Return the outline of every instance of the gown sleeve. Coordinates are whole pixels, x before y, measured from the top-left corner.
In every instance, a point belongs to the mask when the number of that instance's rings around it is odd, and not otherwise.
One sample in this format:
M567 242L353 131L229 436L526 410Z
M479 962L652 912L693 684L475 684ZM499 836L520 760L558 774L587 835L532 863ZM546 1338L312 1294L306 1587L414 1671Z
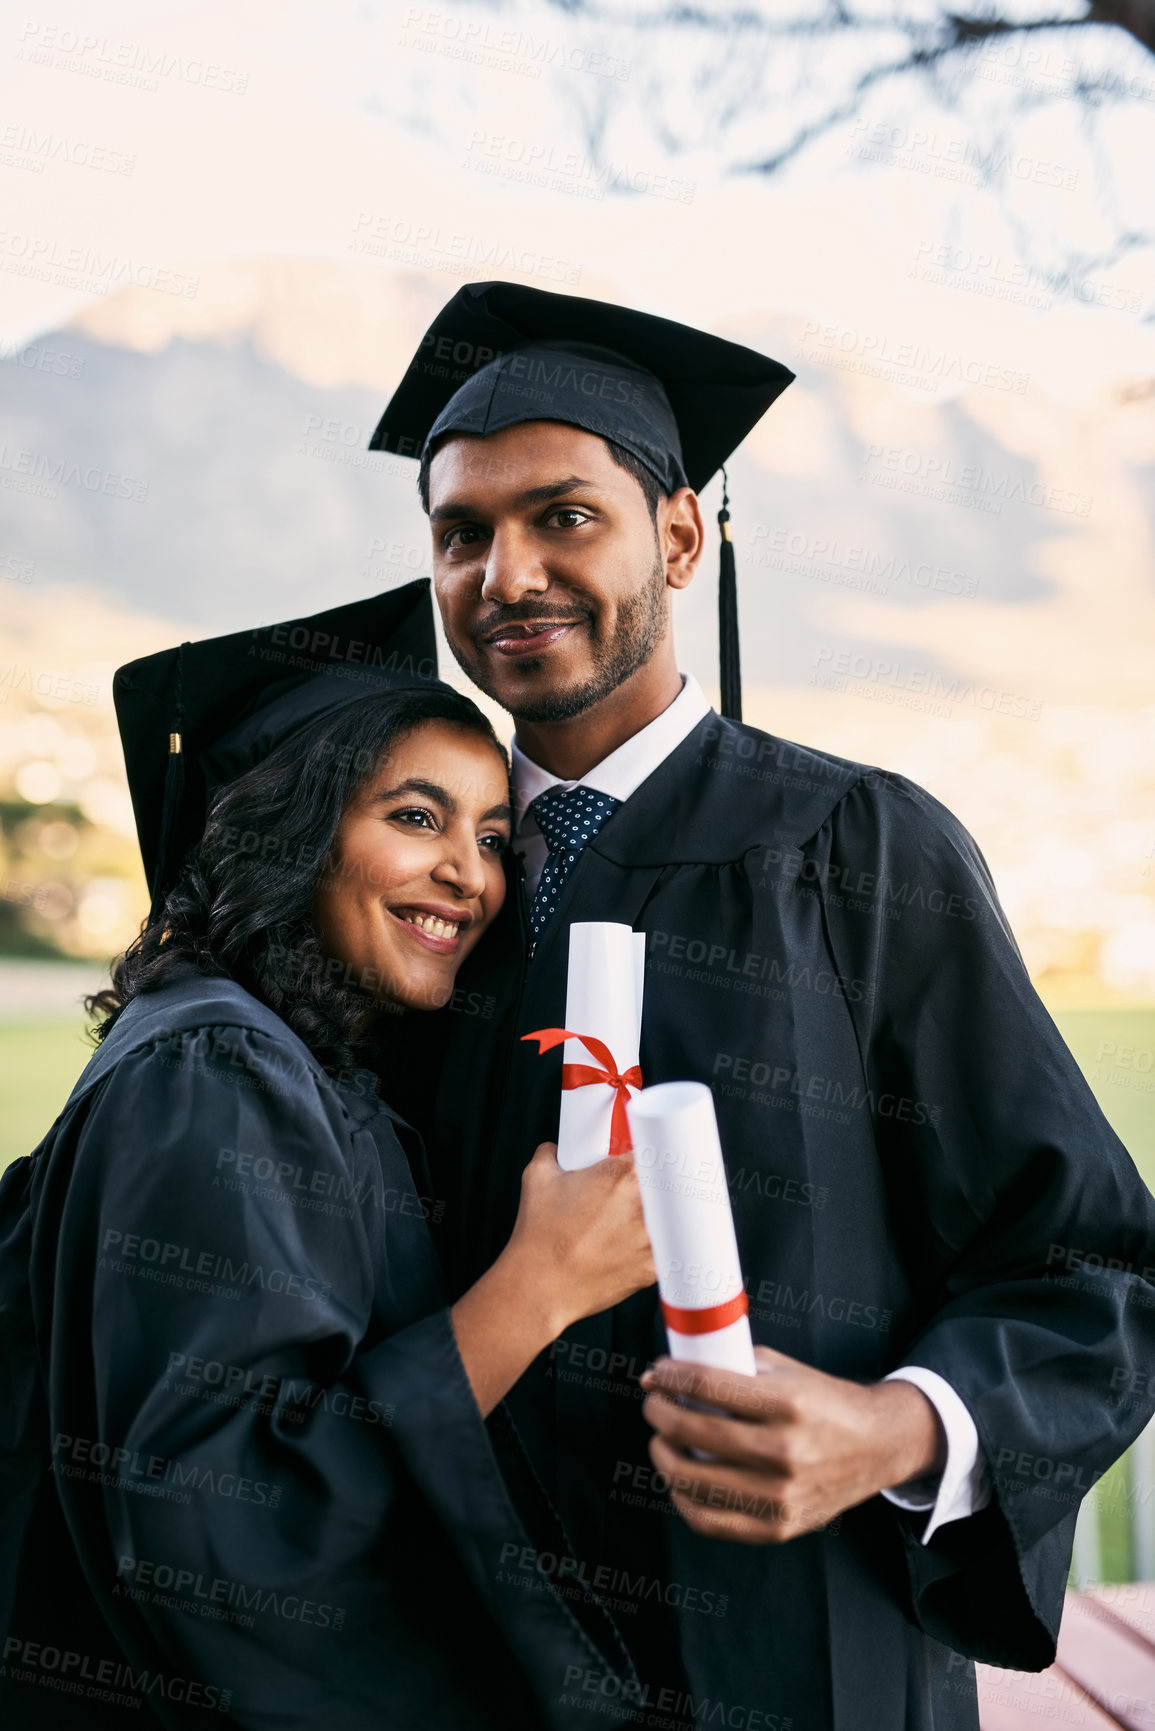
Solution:
M567 1676L604 1676L608 1666L559 1596L527 1563L525 1531L515 1514L456 1346L450 1314L412 1254L415 1221L383 1182L376 1141L344 1113L338 1092L267 1033L230 1027L173 1036L123 1056L95 1092L66 1178L48 1173L42 1227L38 1260L54 1268L46 1378L56 1487L88 1580L123 1648L135 1659L199 1681L242 1727L536 1726L569 1724L563 1693ZM154 1704L165 1724L204 1723L204 1713L163 1700Z
M827 897L824 914L832 949L848 973L871 983L857 1011L859 1041L900 1258L912 1282L915 1320L900 1361L934 1370L960 1395L975 1420L993 1488L991 1505L919 1543L918 1522L902 1514L914 1615L926 1632L953 1648L995 1664L1040 1670L1053 1660L1079 1501L1150 1418L1155 1315L1155 1203L1033 988L981 854L957 820L923 790L899 777L876 775L847 795L807 855L848 893Z

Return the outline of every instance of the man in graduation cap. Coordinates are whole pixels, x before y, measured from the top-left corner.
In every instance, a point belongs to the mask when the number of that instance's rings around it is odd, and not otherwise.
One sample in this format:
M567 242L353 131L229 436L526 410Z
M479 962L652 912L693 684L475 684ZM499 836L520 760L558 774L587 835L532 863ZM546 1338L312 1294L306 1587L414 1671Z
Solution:
M670 602L693 578L706 541L697 494L793 377L776 361L707 334L611 305L492 282L462 289L435 321L378 427L371 448L414 455L433 533L433 580L449 645L468 677L513 715L518 894L461 982L494 998L492 1018L448 1017L441 1086L426 1122L442 1186L459 1198L450 1282L463 1289L508 1235L530 1151L558 1128L561 1052L539 1057L526 1032L564 1025L568 925L618 920L647 935L641 1070L646 1083L695 1078L713 1086L761 1375L719 1384L667 1361L638 1381L666 1346L654 1289L569 1330L510 1393L507 1409L568 1530L573 1552L557 1567L598 1587L614 1606L645 1684L637 1725L720 1725L813 1731L974 1726L973 1659L1036 1670L1052 1661L1079 1499L1144 1425L1149 1405L1116 1392L1146 1385L1155 1295L1154 1205L1029 982L981 853L951 813L909 780L779 740L741 723L729 520L722 509L722 715L676 666ZM679 1394L713 1398L715 1411L691 1410Z

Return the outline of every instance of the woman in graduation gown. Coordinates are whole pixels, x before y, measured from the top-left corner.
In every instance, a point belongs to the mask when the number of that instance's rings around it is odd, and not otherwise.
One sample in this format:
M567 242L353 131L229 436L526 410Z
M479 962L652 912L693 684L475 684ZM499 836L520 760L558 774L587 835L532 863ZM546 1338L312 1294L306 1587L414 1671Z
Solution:
M629 1712L632 1673L609 1617L579 1583L556 1582L567 1545L537 1487L514 1474L515 1442L484 1422L507 1388L566 1325L651 1282L653 1273L629 1160L563 1174L548 1144L530 1166L517 1225L505 1251L451 1310L442 1289L434 1232L456 1198L434 1196L420 1141L377 1091L396 1031L422 1011L453 1008L454 976L501 908L509 827L507 763L487 721L468 700L434 681L427 587L419 584L376 603L150 658L118 675L117 699L155 913L115 971L98 1049L40 1148L9 1170L0 1189L0 1310L6 1371L0 1711L5 1727L204 1726L219 1718L259 1728L564 1727ZM181 838L194 835L219 780L200 843L182 866ZM178 722L165 762L151 747Z

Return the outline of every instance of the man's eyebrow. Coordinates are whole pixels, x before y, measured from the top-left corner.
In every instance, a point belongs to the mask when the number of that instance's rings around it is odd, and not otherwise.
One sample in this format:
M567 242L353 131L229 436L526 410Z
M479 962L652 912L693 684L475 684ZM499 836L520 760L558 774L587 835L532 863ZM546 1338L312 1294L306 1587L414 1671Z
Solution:
M386 802L406 793L419 793L441 805L451 816L457 813L457 802L447 790L436 784L417 777L407 779L392 789L378 790L372 797L375 802Z
M514 508L523 508L551 501L578 490L597 489L597 482L577 476L570 477L525 490L514 497L512 503ZM455 500L433 507L428 515L431 522L484 515L482 508L466 500Z
M548 502L577 490L597 488L597 483L591 480L572 475L567 478L526 490L516 496L514 502L515 506L526 506Z

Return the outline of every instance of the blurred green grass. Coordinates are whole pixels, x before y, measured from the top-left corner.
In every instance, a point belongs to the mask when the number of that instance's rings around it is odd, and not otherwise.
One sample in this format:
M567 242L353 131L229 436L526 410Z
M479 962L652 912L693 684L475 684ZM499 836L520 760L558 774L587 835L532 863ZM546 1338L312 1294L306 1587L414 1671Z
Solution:
M84 1024L75 1018L54 1018L0 1026L0 1167L35 1148L46 1133L94 1050L84 1031Z
M1132 1528L1133 1516L1131 1456L1127 1453L1108 1469L1089 1496L1088 1502L1094 1506L1099 1534L1101 1578L1108 1582L1124 1582L1138 1578ZM1148 1509L1145 1518L1151 1518Z
M1090 1084L1102 1110L1135 1161L1149 1188L1155 1191L1155 1007L1150 1008L1069 1010L1053 1012L1056 1024Z

